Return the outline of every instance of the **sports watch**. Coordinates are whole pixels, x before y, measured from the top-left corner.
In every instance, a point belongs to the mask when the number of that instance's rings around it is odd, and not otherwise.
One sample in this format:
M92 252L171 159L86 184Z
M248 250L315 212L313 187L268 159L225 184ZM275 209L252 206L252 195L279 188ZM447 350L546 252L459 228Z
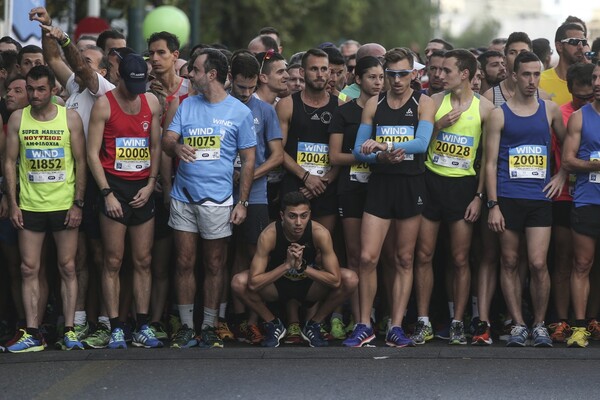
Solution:
M498 201L494 200L488 200L487 204L487 208L490 209L491 209L497 205L498 205Z

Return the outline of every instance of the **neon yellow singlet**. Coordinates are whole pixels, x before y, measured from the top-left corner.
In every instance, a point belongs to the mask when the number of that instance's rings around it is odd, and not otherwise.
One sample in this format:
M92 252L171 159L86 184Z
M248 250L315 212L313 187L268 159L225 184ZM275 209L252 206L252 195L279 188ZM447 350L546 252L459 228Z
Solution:
M424 163L428 169L441 176L450 177L475 176L474 163L482 132L479 108L480 101L479 94L475 93L470 106L460 117L456 123L438 132L429 145L427 159ZM452 110L450 91L444 97L435 117L436 122Z
M37 121L31 115L29 106L23 109L21 123L19 129L20 150L19 165L19 180L20 184L19 205L21 209L34 212L46 212L66 210L72 206L75 192L75 183L74 162L71 151L70 133L67 126L66 108L57 104L57 116L52 121Z

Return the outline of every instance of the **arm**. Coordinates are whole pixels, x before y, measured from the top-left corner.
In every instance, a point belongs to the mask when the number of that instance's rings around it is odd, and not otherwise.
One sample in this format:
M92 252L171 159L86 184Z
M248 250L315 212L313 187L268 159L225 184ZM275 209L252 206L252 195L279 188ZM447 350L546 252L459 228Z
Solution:
M160 167L161 153L161 124L160 126L161 109L157 98L152 93L145 93L146 98L152 111L152 119L150 135L150 173L147 184L137 192L133 199L129 204L134 208L139 208L145 205L154 191Z
M239 149L239 153L241 160L240 182L239 197L240 200L246 200L248 199L253 180L255 159L255 152L256 146L244 149ZM235 206L231 215L231 222L236 225L240 225L245 220L247 211L246 207L238 202Z
M553 101L548 100L545 101L548 111L546 111L550 114L551 122L551 126L556 136L562 144L564 142L567 132L564 123L562 113L559 107Z
M19 154L19 145L20 147L18 132L21 120L22 111L17 109L11 116L8 123L4 169L4 179L6 183L9 209L11 221L15 228L19 229L23 229L23 221L22 214L17 202L17 184L16 165Z
M162 142L163 151L170 157L177 157L187 163L191 163L195 161L196 153L195 149L191 146L187 144L179 142L181 134L178 132L183 129L180 122L181 116L181 107L178 107L172 118L172 122L163 135ZM179 131L174 131L173 129L177 129ZM167 114L167 118L169 118L169 114Z
M306 269L305 274L311 279L332 288L339 288L341 284L341 274L338 260L333 248L332 240L328 230L318 223L313 222L313 239L315 245L321 254L321 260L323 269L309 268Z
M61 57L57 40L62 40L63 36L63 32L59 28L51 26L52 22L48 13L44 7L36 7L29 14L29 19L40 22L42 30L42 49L44 52L44 59L48 65L56 75L57 78L61 85L66 86L70 76L73 72Z
M352 165L358 163L353 154L350 154L342 152L343 134L338 132L330 134L329 145L329 151L330 163L337 166L344 165Z
M485 166L485 182L487 190L487 196L489 200L497 201L497 164L501 133L504 123L504 116L501 108L497 108L492 111L486 124L486 139L484 151L486 155ZM489 211L488 224L491 230L495 232L503 232L505 228L504 219L498 204Z
M87 171L86 170L86 162L85 139L83 131L83 125L81 119L75 110L67 110L67 119L68 127L70 132L71 150L75 163L75 195L74 200L83 200L85 191ZM73 204L66 214L65 225L69 228L75 228L80 225L82 217L82 209Z
M577 153L579 149L581 141L582 117L581 111L579 110L572 114L569 120L567 135L563 145L561 166L570 172L594 172L600 170L600 162L596 161L584 160L577 158Z
M248 282L248 288L252 291L256 292L271 284L283 276L289 269L293 267L288 252L288 257L282 264L268 272L265 272L269 261L269 255L275 246L276 240L276 232L275 223L271 223L260 235L258 240L256 252L251 263Z
M269 148L270 155L265 161L264 163L259 166L254 171L254 180L266 175L273 169L277 167L283 163L284 154L282 140L278 139L275 139L268 142L267 144Z
M406 142L398 143L394 143L394 149L404 149L407 154L414 154L425 153L428 149L433 131L433 126L436 108L432 99L427 96L421 96L419 103L419 122L417 130L415 133L415 138Z

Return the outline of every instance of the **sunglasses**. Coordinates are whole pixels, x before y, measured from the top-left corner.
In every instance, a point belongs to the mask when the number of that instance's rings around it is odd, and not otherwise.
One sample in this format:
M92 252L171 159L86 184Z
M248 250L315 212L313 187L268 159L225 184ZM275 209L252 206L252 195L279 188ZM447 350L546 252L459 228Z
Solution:
M265 54L262 60L259 71L259 74L262 74L262 72L264 65L265 61L270 60L273 56L275 52L273 49L269 49Z
M118 48L111 48L109 52L109 56L111 54L115 54L122 62L123 58L123 57L118 50Z
M409 75L414 70L399 70L385 69L385 72L388 77L396 79L394 78L398 77L403 78Z
M566 38L562 40L559 42L568 44L572 46L578 46L580 43L583 47L587 46L588 42L587 39L577 38Z
M584 54L587 59L591 60L596 57L598 56L598 52L594 51L587 51L589 52L585 52Z

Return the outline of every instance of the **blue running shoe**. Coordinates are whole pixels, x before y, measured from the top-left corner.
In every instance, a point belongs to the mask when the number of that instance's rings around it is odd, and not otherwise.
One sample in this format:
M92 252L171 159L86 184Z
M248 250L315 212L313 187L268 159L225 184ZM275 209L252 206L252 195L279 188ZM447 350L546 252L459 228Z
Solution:
M552 340L543 321L533 327L532 335L533 343L533 347L553 347Z
M63 349L68 351L69 350L77 349L79 350L83 350L84 348L83 344L78 340L77 333L73 330L65 332L63 340L64 345Z
M386 345L393 347L411 347L415 346L414 341L406 336L402 328L397 326L393 326L388 332L386 336Z
M20 329L22 334L18 341L14 344L8 347L7 350L12 353L16 353L37 352L44 350L44 344L42 338L40 337L37 338L28 333L27 333L25 329Z
M109 342L107 347L110 349L127 349L127 345L125 340L125 336L122 328L116 328L112 331Z
M264 325L265 336L261 344L264 347L278 347L282 338L285 337L287 331L280 319L276 319L276 323L266 322Z
M321 335L321 324L316 322L309 325L308 320L301 332L302 338L308 343L310 347L324 347L328 346L328 341L324 339Z
M137 347L150 348L159 348L163 347L163 343L159 340L156 337L153 330L147 325L142 325L141 328L133 333L133 337L132 344Z
M510 336L507 341L507 347L522 347L526 346L526 343L529 336L529 332L526 326L520 325L514 325L511 331Z
M356 324L355 328L351 334L347 339L342 342L343 346L350 347L361 347L371 342L375 339L375 335L372 327L368 327L364 324Z

